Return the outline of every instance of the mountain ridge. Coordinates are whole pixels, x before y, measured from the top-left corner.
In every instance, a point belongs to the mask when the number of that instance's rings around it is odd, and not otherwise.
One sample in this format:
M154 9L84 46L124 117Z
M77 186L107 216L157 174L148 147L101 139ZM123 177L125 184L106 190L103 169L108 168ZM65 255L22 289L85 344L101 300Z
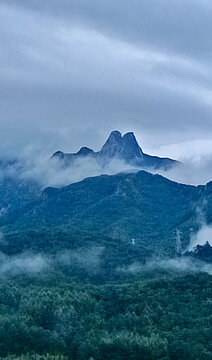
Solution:
M141 169L152 169L154 170L161 169L166 171L180 164L180 162L166 157L162 158L157 156L152 156L144 153L142 149L139 145L135 136L133 132L127 132L122 136L121 132L117 130L111 132L108 138L105 143L100 150L95 152L91 149L86 147L82 147L77 153L65 153L61 151L58 151L53 154L51 158L56 159L62 160L65 165L68 166L74 161L82 157L88 157L95 158L103 167L107 165L114 160L119 160L123 161L127 164Z
M184 235L183 243L186 248L190 238L190 228L196 226L196 217L194 209L201 201L203 194L206 190L204 186L197 187L179 184L159 175L154 175L142 170L136 173L111 175L104 175L88 178L59 189L49 187L44 190L39 200L25 206L19 212L15 212L8 223L10 230L21 229L27 229L48 228L61 226L65 229L70 229L89 233L99 237L102 235L128 243L134 238L143 249L148 247L174 253L175 243L175 229L179 228Z

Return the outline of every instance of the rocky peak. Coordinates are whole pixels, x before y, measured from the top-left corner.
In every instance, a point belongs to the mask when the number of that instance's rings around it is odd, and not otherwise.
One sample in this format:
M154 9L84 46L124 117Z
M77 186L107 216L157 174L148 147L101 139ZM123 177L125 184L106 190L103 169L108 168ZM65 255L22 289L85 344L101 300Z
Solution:
M102 158L107 159L111 159L115 157L119 157L121 146L122 148L122 136L120 132L118 131L112 131L110 135L106 142L101 149L99 153L99 157Z
M123 137L123 145L125 152L125 156L126 160L140 159L143 158L143 153L139 145L133 132L127 132Z
M142 151L138 144L133 132L129 132L125 134L124 133L123 137L119 131L113 131L100 151L99 156L104 160L110 160L114 158L122 159L123 160L127 161L135 159L140 159L144 156L143 155Z

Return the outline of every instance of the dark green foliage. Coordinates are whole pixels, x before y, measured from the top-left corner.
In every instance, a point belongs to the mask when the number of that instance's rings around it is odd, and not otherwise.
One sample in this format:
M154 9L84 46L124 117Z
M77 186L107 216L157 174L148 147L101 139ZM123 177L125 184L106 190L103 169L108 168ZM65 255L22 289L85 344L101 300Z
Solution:
M34 354L28 354L24 355L18 355L20 356L12 355L8 355L8 356L4 358L0 358L1 360L5 359L3 360L67 360L67 357L59 354L55 355L49 354L44 355Z
M26 360L30 358L36 360L63 360L58 354L65 355L72 360L88 360L92 358L96 360L123 360L127 359L138 360L142 359L163 360L185 359L194 360L204 360L211 359L212 351L211 331L212 327L212 278L208 275L189 275L184 277L144 282L140 280L117 284L110 284L102 286L89 286L63 283L48 285L43 284L25 285L21 282L2 283L0 291L0 353L1 357L8 356L6 360L15 359ZM53 354L42 357L36 355L26 355L33 354ZM16 358L9 354L22 355Z
M185 248L189 241L191 227L198 229L195 210L196 206L202 203L204 198L208 196L205 187L188 186L172 182L158 175L153 175L144 171L133 174L121 174L113 176L101 176L87 179L60 189L47 188L39 201L29 204L7 217L4 229L5 233L14 232L27 231L33 231L41 234L38 241L43 249L50 246L49 241L53 241L56 247L65 247L61 240L58 246L57 234L52 236L50 232L55 234L57 230L68 235L71 243L76 236L83 241L87 237L94 238L101 243L101 238L107 238L127 243L131 242L132 238L136 239L136 244L147 252L151 251L155 253L161 251L171 255L175 254L176 227L182 232L182 244ZM46 232L50 235L47 241L41 242ZM23 242L23 247L27 248L28 240ZM66 247L70 247L66 239Z
M24 207L28 204L34 201L39 199L41 195L41 188L34 180L28 179L20 179L17 173L13 173L14 169L10 169L11 176L2 176L2 173L4 174L4 171L1 173L2 169L1 168L1 162L0 164L0 221L0 225L10 222L14 221L16 219L17 215L22 213Z

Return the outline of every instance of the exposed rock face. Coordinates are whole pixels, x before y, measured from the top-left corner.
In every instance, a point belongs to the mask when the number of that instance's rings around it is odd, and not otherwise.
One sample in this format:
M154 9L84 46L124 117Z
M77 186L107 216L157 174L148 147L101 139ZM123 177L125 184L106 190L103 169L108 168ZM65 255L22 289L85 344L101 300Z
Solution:
M106 142L101 149L98 155L100 159L111 160L109 159L116 158L120 158L121 153L123 146L122 136L120 132L118 131L113 131L110 135Z
M57 158L63 160L66 165L71 165L71 162L83 156L84 157L88 156L94 158L103 166L105 166L115 159L123 161L128 165L135 166L141 169L160 169L167 170L179 164L177 161L167 158L161 158L153 156L148 155L144 153L139 145L133 132L129 132L123 135L119 131L115 130L117 131L112 131L109 137L99 152L94 152L93 150L86 147L82 147L79 152L70 154L66 154L60 151L53 154L52 158Z
M113 131L106 142L103 146L99 153L99 158L104 161L109 161L114 158L120 159L125 161L126 163L135 162L135 166L138 161L143 161L143 153L137 142L136 138L132 132L127 133L122 137L121 133L117 131Z
M142 150L138 144L133 132L127 132L123 137L123 143L125 151L124 153L126 160L141 159L143 160L143 154Z

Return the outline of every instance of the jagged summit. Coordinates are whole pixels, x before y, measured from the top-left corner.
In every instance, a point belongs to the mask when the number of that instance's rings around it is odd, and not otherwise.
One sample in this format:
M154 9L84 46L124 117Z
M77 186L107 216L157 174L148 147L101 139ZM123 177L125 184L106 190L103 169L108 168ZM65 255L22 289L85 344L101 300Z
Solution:
M123 137L122 136L121 132L117 130L115 130L111 132L109 136L108 140L112 137L113 139L113 137L118 139L119 138Z
M103 157L107 159L109 159L113 157L118 157L122 146L122 136L120 132L118 131L112 131L107 140L103 146L102 147L99 153L99 157Z
M133 132L129 132L123 135L123 145L126 150L126 153L129 159L131 159L138 158L143 159L143 152L139 145Z
M52 158L56 158L60 159L64 161L65 165L71 165L71 162L81 157L88 157L88 161L90 157L91 157L96 159L100 165L105 166L115 159L120 160L124 162L128 165L137 167L141 169L160 169L167 170L176 165L179 164L177 161L167 158L161 158L153 156L148 155L144 153L139 145L135 136L133 132L128 132L122 135L120 131L116 130L111 132L108 138L105 143L99 151L95 153L91 148L83 147L76 153L67 154L59 151L53 154Z
M119 131L113 131L110 135L106 142L103 146L99 153L99 157L105 161L110 161L111 158L115 158L123 160L127 162L137 160L142 160L143 158L143 153L140 147L139 146L137 141L133 132L129 132L125 134L124 133L123 137Z

